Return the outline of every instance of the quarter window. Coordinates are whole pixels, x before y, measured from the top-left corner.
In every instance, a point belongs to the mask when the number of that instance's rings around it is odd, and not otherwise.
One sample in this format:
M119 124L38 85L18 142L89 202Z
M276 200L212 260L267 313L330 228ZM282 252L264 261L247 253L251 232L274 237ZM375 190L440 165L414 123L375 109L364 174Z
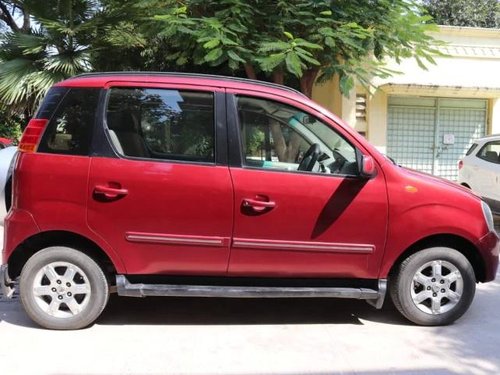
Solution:
M478 153L477 156L482 159L489 162L500 164L500 141L495 141L485 144L483 147Z
M301 172L310 172L324 174L357 175L358 171L355 148L333 129L328 125L314 117L296 108L270 100L242 96L237 98L237 104L243 153L243 164L248 167Z
M215 154L214 143L214 99L212 93L160 89L138 88L113 88L109 97L106 117L111 141L119 154L132 157L202 162L214 162Z
M77 88L71 90L65 95L63 100L52 117L51 114L65 93L64 89L53 90L38 112L37 117L51 119L43 136L37 151L42 152L75 155L88 155L89 151L92 132L95 121L95 116L99 94L99 89L93 88Z

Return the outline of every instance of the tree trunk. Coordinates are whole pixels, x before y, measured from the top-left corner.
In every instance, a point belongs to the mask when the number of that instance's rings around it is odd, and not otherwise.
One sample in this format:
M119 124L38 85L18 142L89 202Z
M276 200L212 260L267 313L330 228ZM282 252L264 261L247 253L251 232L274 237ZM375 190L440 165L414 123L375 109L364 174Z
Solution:
M0 2L0 19L4 21L10 28L13 32L18 32L20 31L18 26L15 21L8 9L6 4Z
M303 75L300 79L300 86L301 92L311 99L312 96L312 90L316 79L318 74L319 74L319 69L311 69L306 71L305 71Z
M256 76L255 68L250 63L246 63L244 66L245 70L246 73L248 78L253 79L257 79L257 74Z

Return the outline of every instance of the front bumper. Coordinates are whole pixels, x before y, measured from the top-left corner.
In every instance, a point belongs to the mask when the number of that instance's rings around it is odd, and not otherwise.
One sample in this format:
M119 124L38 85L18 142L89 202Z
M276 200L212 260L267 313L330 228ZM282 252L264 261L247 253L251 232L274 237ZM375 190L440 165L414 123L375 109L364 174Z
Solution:
M494 281L499 263L500 247L500 240L496 232L490 232L482 238L481 238L478 244L478 247L482 255L485 265L485 273L483 282Z
M9 298L13 296L15 290L13 281L9 278L8 269L8 265L4 264L6 265L0 265L0 289L4 297Z

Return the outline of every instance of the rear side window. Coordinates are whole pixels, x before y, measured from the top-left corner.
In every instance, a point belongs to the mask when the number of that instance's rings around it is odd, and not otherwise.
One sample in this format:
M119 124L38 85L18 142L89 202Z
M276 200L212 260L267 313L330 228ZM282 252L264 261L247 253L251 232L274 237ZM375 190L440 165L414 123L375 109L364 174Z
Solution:
M486 161L498 164L500 164L500 141L495 141L485 144L482 148L478 153L477 156L478 157Z
M57 99L56 95L49 101L41 107L37 115L38 118L51 118L39 146L38 151L40 152L75 155L88 155L90 146L91 137L95 120L95 114L98 103L99 89L95 88L75 88L68 91L64 97L61 104L57 106ZM55 108L55 112L51 117L49 112L54 111Z
M111 142L118 153L125 156L144 158L199 162L214 162L215 154L215 143L214 98L213 93L149 88L112 88L109 96L106 119Z
M466 153L466 156L470 155L477 147L478 145L475 143L473 143Z

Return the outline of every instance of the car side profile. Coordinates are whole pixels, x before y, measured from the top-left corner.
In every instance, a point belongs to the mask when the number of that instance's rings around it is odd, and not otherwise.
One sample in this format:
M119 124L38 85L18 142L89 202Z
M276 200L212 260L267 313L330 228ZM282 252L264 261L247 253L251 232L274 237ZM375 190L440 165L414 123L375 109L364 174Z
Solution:
M500 214L500 135L492 135L475 140L467 152L463 159L459 161L459 178L458 182L462 185L469 188L485 200L496 214Z
M175 296L259 298L329 297L362 299L381 309L387 293L404 316L418 325L447 325L463 315L473 300L476 283L494 280L498 264L499 242L488 205L464 187L397 166L341 120L295 90L269 83L233 78L190 74L129 72L80 75L56 84L49 92L23 134L14 165L12 205L5 220L5 237L0 279L5 295L12 295L15 279L19 279L20 298L27 313L40 326L52 329L80 329L93 323L105 308L110 293L131 297Z

